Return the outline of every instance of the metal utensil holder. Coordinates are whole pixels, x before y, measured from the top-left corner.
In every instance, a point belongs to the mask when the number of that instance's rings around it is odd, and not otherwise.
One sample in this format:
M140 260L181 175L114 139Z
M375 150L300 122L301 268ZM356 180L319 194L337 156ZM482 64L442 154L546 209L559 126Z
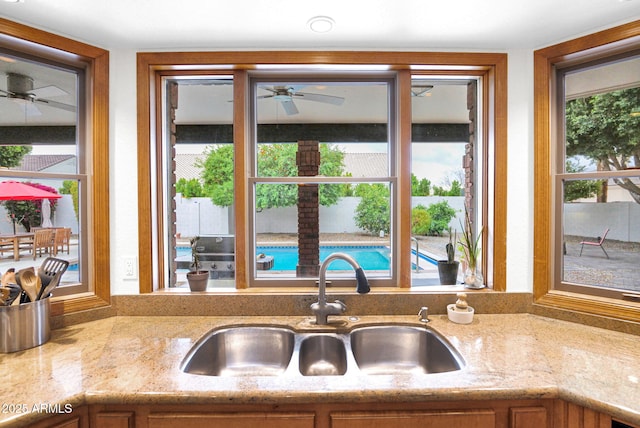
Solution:
M8 353L20 351L42 345L48 341L51 336L50 323L50 298L48 297L33 302L25 303L19 305L5 306L0 307L0 353Z

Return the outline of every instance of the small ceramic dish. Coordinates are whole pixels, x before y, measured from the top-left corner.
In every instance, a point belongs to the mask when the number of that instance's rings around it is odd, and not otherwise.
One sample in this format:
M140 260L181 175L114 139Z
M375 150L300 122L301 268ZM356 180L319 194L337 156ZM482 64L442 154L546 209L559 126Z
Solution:
M468 324L472 322L474 314L474 308L469 306L466 311L455 311L456 304L450 304L446 306L449 320L455 323L462 324Z

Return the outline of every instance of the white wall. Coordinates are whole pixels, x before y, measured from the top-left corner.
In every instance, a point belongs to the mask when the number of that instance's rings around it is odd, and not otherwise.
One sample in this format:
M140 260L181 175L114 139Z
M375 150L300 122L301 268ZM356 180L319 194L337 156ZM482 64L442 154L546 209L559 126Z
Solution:
M509 51L508 96L508 148L507 259L507 291L532 291L533 216L532 207L533 181L533 70L532 52L528 50ZM138 292L139 284L134 280L124 280L123 269L123 257L138 256L137 214L136 103L136 53L128 50L111 50L110 55L110 84L111 198L111 288L113 294L129 294Z
M126 294L139 293L139 284L137 280L124 280L123 257L138 257L138 247L137 156L136 89L136 55L134 51L111 50L110 55L110 199L111 273L111 294Z

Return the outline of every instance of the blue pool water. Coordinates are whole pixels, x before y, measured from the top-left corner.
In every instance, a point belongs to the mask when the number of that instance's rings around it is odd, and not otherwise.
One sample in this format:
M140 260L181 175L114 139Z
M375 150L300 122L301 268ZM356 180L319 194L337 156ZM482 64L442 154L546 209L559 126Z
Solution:
M364 270L388 270L390 265L389 256L389 248L384 246L320 246L320 259L321 263L326 257L332 253L339 252L345 253L353 257ZM295 246L263 246L257 248L257 254L263 254L274 257L274 265L273 270L288 271L295 271L298 260L298 248ZM336 260L329 265L329 270L352 270L352 268L347 262L340 260Z
M322 246L320 249L320 258L322 262L328 255L334 252L343 252L348 254L355 258L358 263L366 270L388 270L390 265L389 258L390 251L388 247L382 246ZM263 246L257 248L257 254L262 253L266 255L274 256L274 266L273 270L278 270L285 271L290 270L295 271L298 260L297 250L296 246ZM329 265L329 270L348 270L352 268L344 261L336 260ZM190 247L176 247L177 257L190 257ZM437 265L437 261L421 253L419 257L424 260L433 265ZM415 250L412 250L412 269L415 268ZM73 269L70 265L69 270Z

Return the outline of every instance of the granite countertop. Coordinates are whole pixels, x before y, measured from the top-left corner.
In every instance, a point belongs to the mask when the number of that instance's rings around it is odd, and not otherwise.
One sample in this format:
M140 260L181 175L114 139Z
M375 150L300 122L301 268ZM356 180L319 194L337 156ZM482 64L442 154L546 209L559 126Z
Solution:
M13 354L0 354L0 372L2 379L0 426L19 426L46 416L47 411L34 412L34 406L58 406L63 409L90 403L173 404L236 403L270 403L374 401L392 402L442 400L561 398L640 425L640 348L637 336L526 314L502 315L476 315L471 325L452 324L444 315L431 316L430 327L442 333L459 351L467 363L462 371L427 375L429 380L425 383L425 375L377 376L360 375L336 376L212 377L186 374L180 371L179 364L196 340L212 328L224 325L253 323L287 325L303 330L311 325L311 317L195 317L173 316L118 316L54 330L50 341L42 346ZM357 324L388 322L416 323L416 316L380 317L369 316L360 318Z

